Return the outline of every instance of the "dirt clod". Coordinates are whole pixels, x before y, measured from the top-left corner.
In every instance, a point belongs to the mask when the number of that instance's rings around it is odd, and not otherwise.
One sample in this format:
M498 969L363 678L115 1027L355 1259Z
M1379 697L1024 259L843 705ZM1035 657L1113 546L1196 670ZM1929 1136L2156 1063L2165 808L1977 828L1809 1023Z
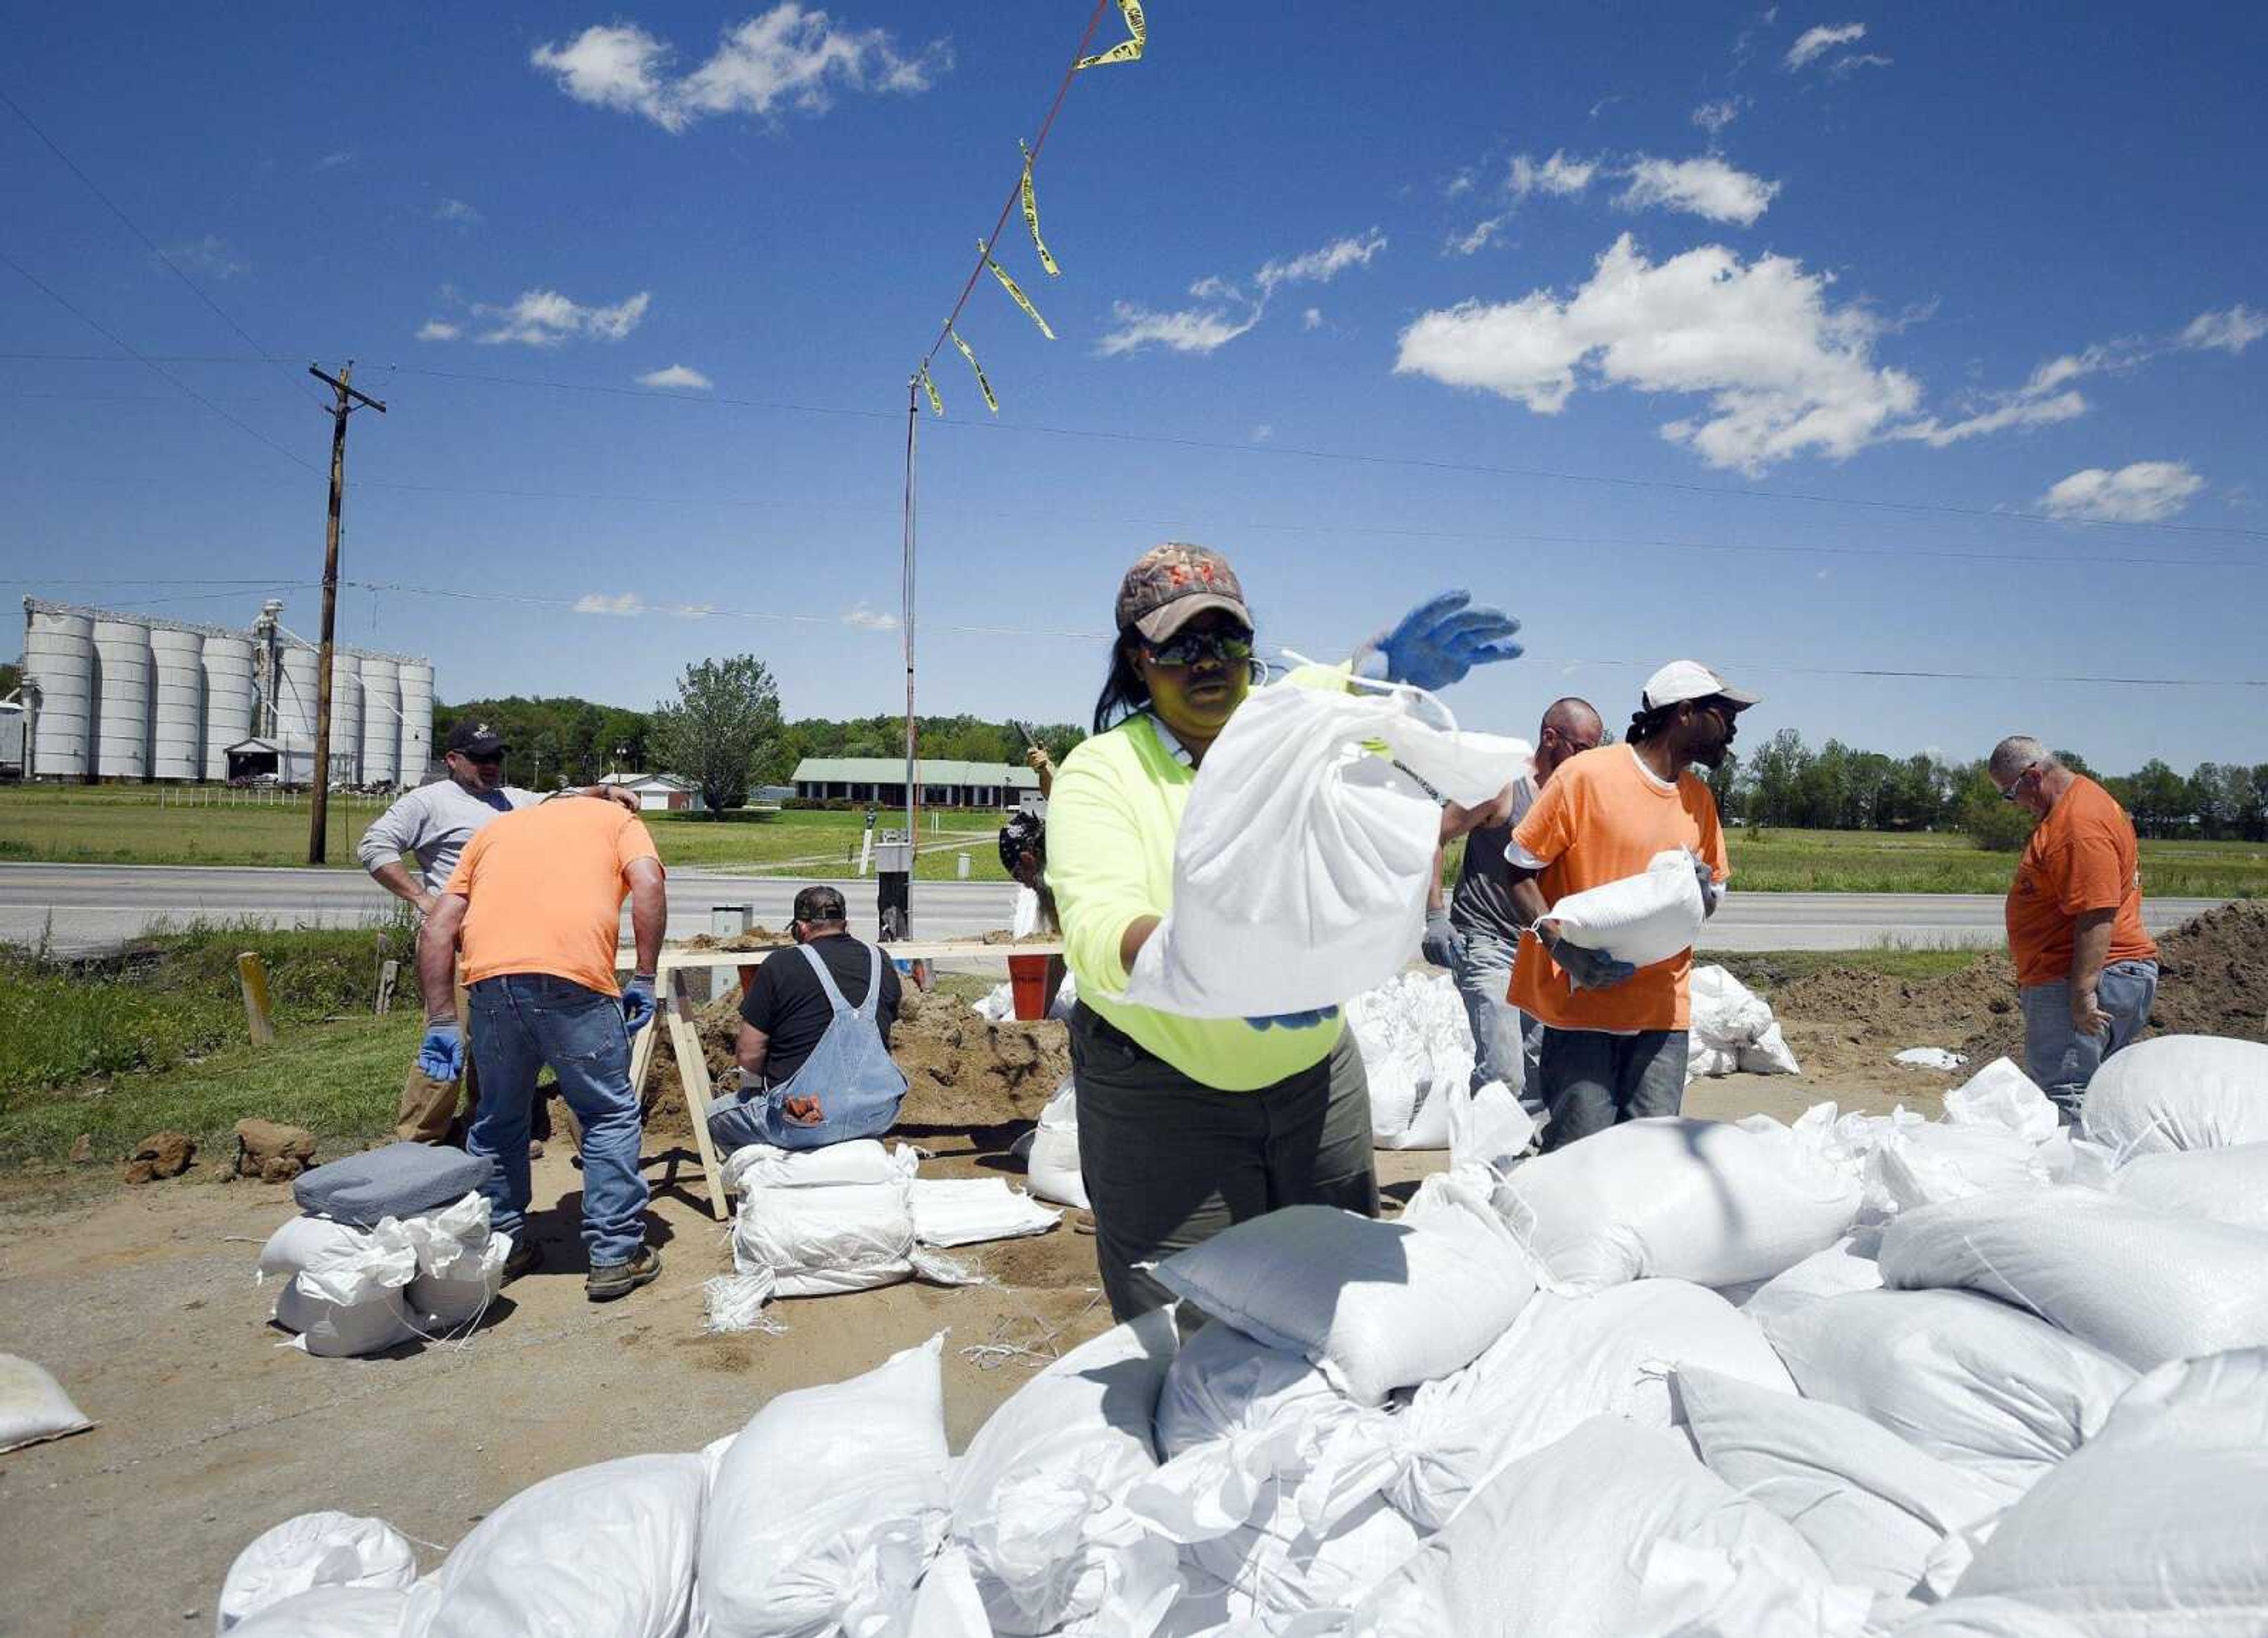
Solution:
M257 1118L246 1118L234 1128L238 1148L235 1166L236 1175L270 1183L288 1181L312 1165L316 1144L315 1135L306 1128L273 1122Z
M72 1164L85 1164L92 1163L94 1157L92 1134L82 1133L76 1140L70 1152L69 1159Z
M163 1131L144 1138L126 1159L122 1174L124 1183L136 1185L179 1176L191 1166L197 1148L193 1139L178 1131Z

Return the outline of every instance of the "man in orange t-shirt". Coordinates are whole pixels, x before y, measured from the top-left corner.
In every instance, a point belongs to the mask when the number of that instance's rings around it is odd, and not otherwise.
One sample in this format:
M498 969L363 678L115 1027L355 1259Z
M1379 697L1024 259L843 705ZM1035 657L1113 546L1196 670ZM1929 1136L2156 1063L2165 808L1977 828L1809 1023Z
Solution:
M2147 1023L2158 981L2157 948L2142 924L2138 839L2130 818L2099 783L2066 768L2036 738L2013 735L1994 747L1988 774L2004 798L2018 803L2038 817L2006 902L2006 921L2026 1030L2026 1059L2029 1074L2058 1104L2067 1124L2076 1120L2084 1090L2102 1060L2135 1039Z
M644 1242L644 1215L650 1194L639 1167L642 1131L638 1103L628 1080L631 1037L653 1017L655 973L667 915L663 870L644 822L600 791L503 814L479 830L466 847L430 918L420 947L421 984L431 1004L419 1065L438 1081L455 1076L464 1049L452 1002L452 972L460 943L482 1094L465 1145L469 1153L492 1157L490 1226L514 1238L507 1274L526 1272L535 1261L524 1222L532 1194L526 1138L536 1077L548 1063L581 1127L583 1235L590 1263L585 1294L595 1302L620 1296L659 1276L660 1256ZM630 984L618 988L615 966L623 899L630 898L637 958Z
M1688 767L1720 765L1734 737L1736 715L1756 701L1697 662L1676 660L1649 679L1625 744L1598 746L1562 763L1514 832L1507 851L1514 908L1526 927L1513 972L1511 1003L1543 1025L1537 1091L1550 1115L1541 1142L1548 1151L1626 1120L1678 1113L1682 1108L1688 1048L1690 950L1641 969L1562 937L1549 907L1570 894L1643 873L1658 853L1683 848L1692 856L1705 907L1712 913L1729 867L1715 803L1706 785Z

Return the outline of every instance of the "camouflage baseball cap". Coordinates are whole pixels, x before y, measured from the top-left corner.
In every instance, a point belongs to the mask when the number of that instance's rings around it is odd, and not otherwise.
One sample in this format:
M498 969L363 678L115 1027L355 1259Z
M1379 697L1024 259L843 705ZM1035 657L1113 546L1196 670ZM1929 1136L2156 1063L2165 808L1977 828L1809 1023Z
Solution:
M1211 549L1182 542L1167 542L1146 551L1124 577L1116 600L1116 623L1121 633L1134 629L1150 642L1164 642L1198 614L1212 610L1226 611L1250 630L1255 623L1243 598L1240 582L1226 558Z

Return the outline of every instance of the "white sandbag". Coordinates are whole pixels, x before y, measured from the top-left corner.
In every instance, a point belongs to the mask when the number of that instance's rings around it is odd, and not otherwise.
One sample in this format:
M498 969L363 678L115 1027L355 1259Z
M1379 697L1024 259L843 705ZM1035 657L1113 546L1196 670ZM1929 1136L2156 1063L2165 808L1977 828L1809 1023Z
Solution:
M2093 1440L2004 1516L1957 1585L1960 1595L2004 1595L2060 1615L2093 1638L2255 1638L2268 1628L2268 1351L2251 1349L2164 1365L2134 1385Z
M216 1632L225 1634L263 1610L315 1587L407 1590L418 1575L415 1548L383 1520L325 1509L288 1518L254 1538L232 1562L216 1605Z
M756 1188L787 1188L895 1184L916 1175L920 1156L912 1147L902 1143L892 1152L877 1138L853 1139L808 1150L784 1150L765 1144L750 1144L736 1149L722 1167L721 1182L726 1193L738 1194Z
M2268 1142L2268 1044L2220 1037L2177 1034L2139 1041L2106 1058L2087 1086L2080 1121L2089 1137L2124 1156Z
M908 1185L902 1182L755 1189L745 1193L735 1217L733 1242L735 1269L743 1275L770 1272L780 1297L817 1296L874 1288L909 1278L914 1272L915 1228Z
M1997 1128L2038 1145L2054 1137L2060 1127L2059 1114L2051 1098L2011 1060L2005 1056L1993 1060L1959 1087L1946 1093L1943 1101L1944 1120L1951 1126Z
M754 1415L725 1451L716 1473L700 1534L696 1631L708 1638L801 1638L823 1634L880 1632L909 1612L924 1568L945 1538L949 1515L947 1456L942 1410L939 1334L856 1378L779 1394Z
M948 1543L931 1562L923 1575L903 1627L903 1638L993 1638L995 1630L990 1621L967 1553L956 1544Z
M322 1295L322 1270L298 1274L279 1292L273 1312L275 1323L296 1333L291 1345L315 1357L364 1357L415 1340L419 1334L407 1309L402 1287L372 1287L349 1301L338 1301Z
M1060 1221L1061 1211L1035 1203L1028 1195L1014 1190L1003 1179L916 1179L910 1182L910 1203L917 1240L924 1245L948 1247L1046 1233Z
M1390 1224L1322 1205L1295 1205L1239 1224L1159 1264L1155 1277L1176 1294L1259 1341L1306 1354L1337 1388L1359 1405L1377 1405L1394 1390L1447 1375L1467 1364L1504 1331L1535 1289L1534 1274L1521 1251L1481 1201L1473 1201Z
M1537 1119L1527 1110L1517 1092L1501 1081L1491 1081L1474 1090L1468 1080L1450 1085L1446 1100L1448 1147L1453 1171L1478 1166L1500 1179L1510 1172L1512 1163L1532 1148L1538 1128Z
M1902 1598L1921 1582L1932 1554L1948 1533L1970 1528L1999 1510L2003 1498L1992 1486L1918 1449L1862 1414L1830 1403L1776 1393L1714 1371L1684 1367L1675 1374L1679 1403L1702 1459L1714 1474L1791 1524L1817 1552L1836 1582Z
M1835 1296L1764 1316L1760 1323L1803 1394L1861 1413L1924 1451L1982 1477L2011 1501L2075 1450L2102 1424L2117 1398L2134 1381L2135 1372L2122 1362L2018 1308L1965 1290L1879 1290Z
M1758 1326L1767 1326L1773 1317L1790 1312L1804 1304L1848 1292L1880 1289L1883 1282L1875 1257L1860 1250L1856 1238L1845 1238L1761 1284L1738 1305L1743 1314ZM1877 1243L1870 1233L1867 1244Z
M1790 1525L1701 1467L1681 1436L1601 1416L1498 1473L1444 1530L1429 1540L1362 1606L1381 1635L1488 1634L1490 1638L1629 1638L1636 1625L1653 1544L1665 1539L1750 1561L1764 1554L1779 1578L1822 1586L1830 1581L1823 1563Z
M1762 1115L1727 1124L1668 1116L1624 1122L1522 1164L1498 1193L1497 1204L1552 1280L1569 1290L1593 1290L1640 1277L1673 1277L1713 1287L1771 1277L1837 1240L1851 1228L1859 1205L1859 1184L1825 1148L1834 1112L1831 1104L1811 1112L1791 1128Z
M1739 1048L1697 1047L1689 1042L1685 1076L1688 1084L1697 1079L1723 1076L1738 1072L1741 1067Z
M1079 1157L1075 1083L1066 1076L1043 1108L1026 1156L1028 1185L1034 1197L1086 1210L1089 1204Z
M1753 1041L1740 1047L1736 1054L1737 1067L1742 1072L1768 1075L1794 1075L1802 1073L1800 1061L1786 1042L1780 1025L1776 1020L1761 1031Z
M319 1586L269 1605L231 1629L235 1638L399 1638L411 1595L394 1587Z
M1273 1633L1313 1609L1352 1606L1406 1563L1422 1539L1419 1531L1381 1498L1373 1498L1325 1531L1314 1531L1305 1526L1288 1483L1272 1485L1253 1524L1193 1544L1186 1550L1189 1561L1226 1586L1226 1608L1232 1620L1251 1621L1261 1632Z
M1345 1017L1363 1058L1370 1085L1373 1139L1380 1147L1395 1149L1440 1149L1448 1143L1448 1096L1470 1085L1475 1046L1465 1007L1447 973L1405 971L1346 1003Z
M72 1435L94 1426L48 1372L35 1363L12 1354L0 1353L0 1452Z
M1682 848L1658 852L1641 873L1568 895L1551 904L1550 916L1571 942L1642 967L1666 961L1692 948L1707 913L1690 854Z
M1967 1055L1948 1049L1932 1046L1923 1046L1904 1049L1892 1055L1892 1061L1903 1068L1951 1073L1967 1065Z
M1989 1194L2045 1187L2050 1179L2047 1166L2038 1155L2035 1141L2000 1124L1923 1123L1897 1126L1883 1133L1866 1156L1861 1170L1865 1206L1872 1212L1885 1216L1927 1205Z
M1697 1546L1680 1540L1657 1539L1650 1547L1628 1638L1867 1638L1874 1601L1864 1588L1822 1583L1801 1562L1791 1561L1770 1546L1752 1545L1733 1549Z
M2066 1332L2146 1371L2169 1360L2268 1345L2268 1233L2172 1214L2089 1190L2057 1189L1955 1201L1907 1213L1885 1230L1880 1260L1886 1286L1904 1289L1966 1288L2027 1307Z
M1796 1386L1760 1330L1711 1291L1678 1281L1647 1279L1578 1298L1539 1293L1501 1336L1467 1369L1419 1388L1397 1414L1373 1414L1327 1431L1302 1495L1311 1523L1327 1519L1360 1495L1377 1489L1421 1526L1440 1527L1506 1466L1547 1447L1593 1418L1605 1416L1665 1430L1681 1420L1668 1382L1674 1370L1706 1366L1773 1394L1793 1398Z
M431 1274L423 1270L403 1289L405 1305L426 1330L455 1331L475 1324L501 1295L506 1264L513 1244L512 1235L486 1232L477 1248L460 1246L453 1258L439 1262Z
M1749 990L1720 965L1710 964L1695 966L1690 975L1690 1031L1696 1042L1712 1047L1737 1047L1753 1041L1774 1021L1770 1005Z
M698 1454L635 1456L571 1470L523 1489L494 1510L456 1546L440 1568L410 1590L400 1638L495 1638L501 1633L526 1638L674 1638L684 1630L692 1594L696 1551L702 1536L705 1466Z
M2090 1638L2090 1634L2057 1615L2021 1601L1989 1595L1955 1598L1920 1611L1904 1622L1886 1629L1894 1638Z
M2107 1186L2122 1199L2166 1212L2268 1231L2268 1142L2138 1156L2115 1172Z
M372 1243L372 1231L334 1220L301 1215L280 1225L263 1245L257 1261L260 1280L274 1277L288 1279L303 1271L354 1257L368 1250Z
M1406 1058L1384 1059L1374 1074L1370 1068L1371 1059L1366 1054L1366 1076L1370 1087L1373 1146L1386 1150L1440 1150L1447 1146L1448 1121L1444 1095L1448 1081L1419 1071ZM1467 1056L1462 1074L1469 1081L1472 1064Z
M1138 1531L1119 1506L1120 1496L1158 1467L1152 1430L1160 1394L1178 1349L1171 1311L1158 1309L1100 1335L1047 1366L991 1413L951 1471L952 1537L961 1546L991 1629L1005 1635L1038 1634L1101 1614L1130 1626L1154 1620L1175 1592L1172 1546Z
M1493 797L1526 768L1533 752L1523 741L1458 731L1445 708L1419 691L1398 687L1380 694L1285 686L1261 689L1245 700L1209 749L1189 797L1175 843L1172 907L1136 960L1124 992L1129 1002L1187 1016L1231 1018L1269 1016L1334 1006L1391 978L1418 953L1440 827L1436 793L1475 805ZM1386 756L1366 747L1382 741Z

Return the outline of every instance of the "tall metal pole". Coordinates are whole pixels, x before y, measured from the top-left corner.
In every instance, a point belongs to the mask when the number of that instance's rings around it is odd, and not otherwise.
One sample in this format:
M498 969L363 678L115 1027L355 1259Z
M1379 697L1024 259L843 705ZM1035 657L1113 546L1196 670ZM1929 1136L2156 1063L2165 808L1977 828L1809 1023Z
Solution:
M335 378L313 364L308 371L330 386L335 393L320 626L308 863L317 866L326 863L335 605L338 578L345 446L348 419L357 401L385 413L386 405L351 388L351 359Z
M910 885L917 845L917 732L916 711L916 579L917 500L916 467L918 420L917 385L915 379L908 380L908 421L904 496L902 578L902 627L906 690L906 831L908 845L908 916L909 921Z

